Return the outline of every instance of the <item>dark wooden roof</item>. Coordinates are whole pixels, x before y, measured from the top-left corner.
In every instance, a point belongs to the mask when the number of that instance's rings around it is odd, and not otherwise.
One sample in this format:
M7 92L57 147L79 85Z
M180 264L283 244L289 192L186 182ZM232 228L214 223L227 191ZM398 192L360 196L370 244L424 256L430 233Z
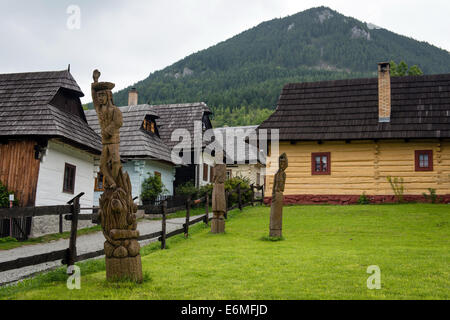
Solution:
M390 123L378 123L378 82L377 78L289 84L283 88L275 113L260 125L259 129L280 129L280 140L339 140L372 139L439 138L450 138L450 74L437 75L402 77L392 77L391 82L391 118Z
M120 131L120 137L121 141L120 146L120 153L123 158L149 158L164 161L171 163L171 149L155 134L147 131L142 128L143 122L147 115L157 118L157 115L151 107L147 105L138 105L134 106L120 107L123 117L123 125ZM85 113L89 124L99 135L101 132L97 115L95 110L86 110Z
M166 145L172 148L180 142L171 141L172 132L177 129L185 129L189 131L191 135L191 141L194 142L194 130L195 132L194 122L197 121L202 122L203 116L211 114L209 107L205 103L202 102L198 103L174 104L149 106L159 116L158 123L158 127L161 139L163 140ZM202 127L200 126L196 133L200 135L202 134Z
M50 104L51 101L60 89L67 90L78 98L84 95L69 71L62 71L7 74L0 74L0 136L6 138L19 136L24 137L30 136L37 137L56 137L97 154L101 153L101 143L100 138L89 126L84 118L65 112Z

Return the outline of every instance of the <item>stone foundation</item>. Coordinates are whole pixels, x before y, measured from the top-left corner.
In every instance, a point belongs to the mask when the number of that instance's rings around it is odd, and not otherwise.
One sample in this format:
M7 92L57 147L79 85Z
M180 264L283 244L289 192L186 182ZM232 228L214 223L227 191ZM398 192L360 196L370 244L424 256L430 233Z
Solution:
M41 216L39 217L33 217L32 222L30 237L34 238L46 235L51 234L59 233L59 216ZM96 225L87 220L78 220L78 229L88 228ZM63 231L65 232L70 231L71 227L71 221L66 221L63 216Z
M284 205L295 204L325 204L344 205L357 204L360 197L360 195L284 195ZM371 204L395 203L398 201L394 195L378 195L372 196L370 195L366 195L369 200ZM404 202L410 202L429 203L430 201L425 199L422 195L404 195ZM443 201L439 203L450 203L450 195L438 195L437 198ZM271 197L265 197L264 202L267 206L271 204Z

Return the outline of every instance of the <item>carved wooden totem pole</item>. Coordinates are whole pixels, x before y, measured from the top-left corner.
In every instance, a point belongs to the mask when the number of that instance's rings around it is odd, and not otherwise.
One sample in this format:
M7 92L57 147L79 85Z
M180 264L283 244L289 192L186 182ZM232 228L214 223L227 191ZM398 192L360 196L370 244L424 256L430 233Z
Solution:
M216 164L214 167L214 183L212 197L212 202L213 218L211 222L211 233L225 233L225 224L224 215L226 211L225 186L224 184L226 180L226 164Z
M284 196L283 194L285 186L286 179L286 175L285 171L288 166L288 160L287 156L284 152L279 158L279 169L276 174L274 178L270 219L270 237L274 237L278 238L282 237L282 216Z
M105 239L104 247L106 258L106 275L108 280L115 280L126 279L142 283L142 271L140 251L140 246L137 240L139 236L135 215L137 207L132 198L132 189L128 173L123 173L119 152L120 136L120 129L123 123L121 110L113 104L111 89L116 85L109 82L98 82L101 73L96 69L93 74L94 82L91 87L93 101L101 129L102 143L103 147L100 162L100 170L105 178L105 190L100 199L99 217Z

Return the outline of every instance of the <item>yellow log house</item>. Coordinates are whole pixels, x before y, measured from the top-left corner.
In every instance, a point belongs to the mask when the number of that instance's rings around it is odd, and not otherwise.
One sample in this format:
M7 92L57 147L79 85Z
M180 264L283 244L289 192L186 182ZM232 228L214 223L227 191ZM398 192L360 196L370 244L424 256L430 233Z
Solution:
M379 64L379 77L372 79L360 79L285 85L276 112L258 128L261 129L279 129L279 152L269 152L267 163L266 190L267 202L272 192L273 176L277 169L279 154L286 153L289 160L284 196L286 203L356 203L363 192L374 203L395 201L394 192L386 177L403 179L404 197L405 201L425 201L422 193L429 193L429 188L435 189L438 196L445 202L450 203L450 75L438 75L414 77L390 77L388 63Z

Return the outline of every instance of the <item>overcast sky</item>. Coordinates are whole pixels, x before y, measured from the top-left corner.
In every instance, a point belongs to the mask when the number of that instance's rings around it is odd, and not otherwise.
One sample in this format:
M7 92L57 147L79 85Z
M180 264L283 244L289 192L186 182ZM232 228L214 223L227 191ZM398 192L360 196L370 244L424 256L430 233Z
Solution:
M145 78L152 72L159 70L191 54L225 40L264 21L291 15L309 8L325 5L345 15L369 22L403 35L427 42L450 51L450 0L380 0L374 1L334 0L330 1L308 0L124 0L95 0L0 0L0 73L57 70L65 69L71 63L71 71L85 94L89 96L92 71L97 67L102 73L102 80L116 82L116 91ZM66 25L77 27L75 16L66 12L71 4L80 7L80 28L71 29ZM91 97L84 97L83 102L89 102Z

